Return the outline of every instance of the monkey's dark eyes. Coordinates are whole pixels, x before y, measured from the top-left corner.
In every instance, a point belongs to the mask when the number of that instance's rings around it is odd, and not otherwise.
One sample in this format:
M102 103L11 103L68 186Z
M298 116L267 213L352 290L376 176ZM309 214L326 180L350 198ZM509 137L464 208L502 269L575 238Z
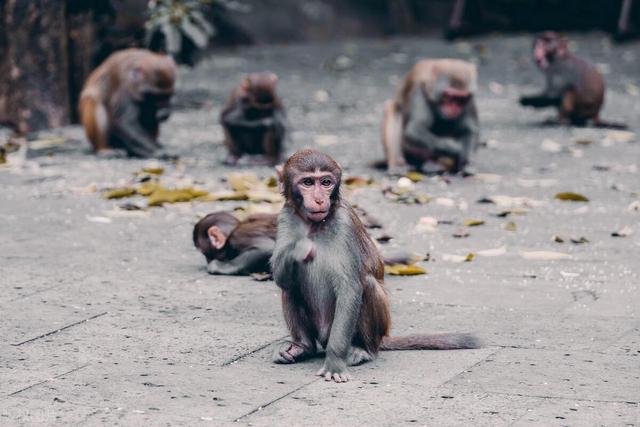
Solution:
M311 178L305 178L302 180L302 184L305 186L309 186L308 187L313 185L313 179Z
M322 186L327 187L331 186L332 185L332 181L330 179L326 178L321 181Z

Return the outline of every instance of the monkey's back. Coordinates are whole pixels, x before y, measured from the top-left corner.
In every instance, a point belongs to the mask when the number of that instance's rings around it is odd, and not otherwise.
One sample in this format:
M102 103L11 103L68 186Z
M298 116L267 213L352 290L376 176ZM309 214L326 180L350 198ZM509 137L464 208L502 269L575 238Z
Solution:
M570 81L567 89L571 90L574 96L572 110L568 115L574 120L580 121L595 118L596 119L604 102L605 85L603 77L594 64L573 55L570 55L560 63L559 72L566 73Z

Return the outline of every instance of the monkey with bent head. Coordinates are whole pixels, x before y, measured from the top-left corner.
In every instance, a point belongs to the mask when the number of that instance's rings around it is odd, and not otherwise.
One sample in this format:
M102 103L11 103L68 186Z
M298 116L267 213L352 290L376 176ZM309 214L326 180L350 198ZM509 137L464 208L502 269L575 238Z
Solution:
M159 128L160 123L168 119L171 111L170 101L173 96L177 70L174 61L170 56L133 48L120 51L113 54L91 73L85 84L80 97L79 108L80 117L89 141L96 152L100 154L110 153L112 149L123 149L129 156L142 157L172 157L165 152L158 140Z
M624 124L605 122L600 119L599 114L604 103L605 85L603 77L595 65L572 54L568 49L567 40L554 32L546 31L537 36L533 45L533 54L535 62L546 77L546 87L540 94L520 97L520 105L538 108L555 107L558 111L558 123L563 124L569 124L581 126L591 124L596 127L615 128L627 128Z
M463 171L479 142L479 132L478 117L473 95L475 89L477 72L475 65L464 61L451 59L421 60L406 74L399 86L395 99L385 102L383 122L382 137L388 168L392 170L403 169L409 164L420 170L426 166L437 172L456 172Z
M257 163L262 163L274 165L280 161L283 150L286 130L286 118L284 108L276 90L278 79L275 74L268 72L248 74L232 92L223 109L220 116L220 121L223 126L225 135L224 142L228 150L228 156L224 163L231 165L237 164L241 157L246 154L263 156Z
M351 379L346 367L374 360L379 350L457 349L475 348L478 344L475 338L468 334L417 335L401 337L389 337L391 323L388 297L383 284L383 262L375 246L355 212L340 196L341 168L331 157L314 150L300 150L288 159L280 176L286 203L279 215L276 242L271 261L274 280L280 288L284 315L292 339L282 344L273 356L276 363L293 363L315 355L319 346L326 350L324 365L317 373L328 381L345 382Z

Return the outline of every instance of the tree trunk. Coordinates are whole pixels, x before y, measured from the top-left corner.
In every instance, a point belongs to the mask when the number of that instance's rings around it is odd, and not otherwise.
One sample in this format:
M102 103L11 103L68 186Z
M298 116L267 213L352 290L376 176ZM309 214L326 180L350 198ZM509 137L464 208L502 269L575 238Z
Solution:
M64 0L0 0L2 4L0 22L4 32L0 55L0 122L9 124L22 134L39 129L64 125L70 122L70 107L68 77L67 35Z

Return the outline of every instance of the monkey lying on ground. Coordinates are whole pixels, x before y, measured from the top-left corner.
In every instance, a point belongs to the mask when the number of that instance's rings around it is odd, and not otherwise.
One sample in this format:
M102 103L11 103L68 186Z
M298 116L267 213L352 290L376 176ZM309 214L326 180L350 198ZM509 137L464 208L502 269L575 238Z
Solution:
M159 124L169 118L171 111L170 102L173 95L177 70L173 60L169 55L158 54L142 49L126 49L113 54L91 73L84 86L79 103L79 113L87 136L95 151L100 154L110 153L112 149L121 149L126 151L128 155L138 157L172 157L165 152L158 140Z
M451 59L421 60L409 71L400 84L395 99L385 102L382 132L382 137L388 168L393 171L405 168L407 163L421 170L425 164L435 171L456 172L464 170L477 146L479 138L479 129L477 112L473 96L476 84L476 66L464 61Z
M601 74L593 64L575 56L568 50L567 40L552 32L544 32L535 38L533 46L533 54L535 62L546 77L546 87L541 94L520 97L520 105L537 108L556 107L559 113L558 120L560 124L569 124L583 126L589 123L596 127L619 128L626 128L624 124L608 123L600 120L599 114L604 102L605 88L604 80Z
M193 234L194 245L201 251L207 260L209 273L216 274L238 275L270 271L269 260L272 254L276 235L276 216L271 214L253 214L243 221L239 220L229 212L222 211L210 214L201 219L194 227Z
M352 208L340 198L341 168L331 157L314 150L300 150L287 160L281 175L285 205L278 217L277 238L271 262L275 282L281 288L284 317L293 339L283 343L274 356L275 363L294 363L317 354L319 345L327 350L324 365L317 373L328 381L345 382L351 379L346 367L374 360L379 350L458 349L478 347L478 342L472 334L413 335L402 337L389 337L390 317L388 296L383 285L383 262L375 246Z
M225 137L224 141L229 153L225 163L234 166L243 154L264 155L263 162L274 165L280 160L284 146L285 130L285 113L283 105L276 92L277 76L271 72L248 74L232 92L221 113L220 120L224 128Z
M221 211L206 215L195 224L193 231L193 244L205 256L208 266L208 272L212 274L237 275L266 272L270 271L269 259L272 255L274 244L276 239L277 219L277 214L253 214L243 221L238 220L231 212ZM397 251L383 257L384 263L389 265L401 263L406 264L413 262L413 255L405 251ZM368 220L369 226L373 228L380 228L380 224L363 210L359 208L358 215Z

